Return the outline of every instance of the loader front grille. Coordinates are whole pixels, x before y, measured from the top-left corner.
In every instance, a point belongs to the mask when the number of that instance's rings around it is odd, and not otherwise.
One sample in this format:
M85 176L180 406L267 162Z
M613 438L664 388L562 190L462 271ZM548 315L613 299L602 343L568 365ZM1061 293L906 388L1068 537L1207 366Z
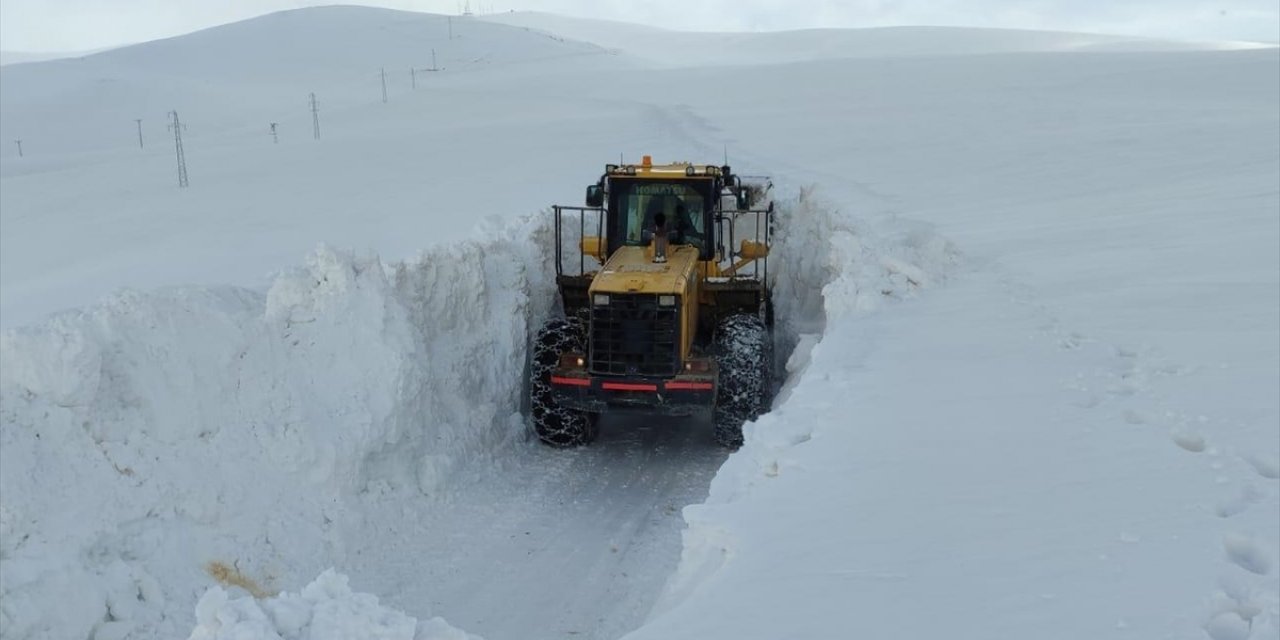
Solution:
M676 305L659 307L657 295L637 294L611 294L608 305L592 305L591 310L589 365L590 373L605 375L670 376L679 373L679 308L679 298Z

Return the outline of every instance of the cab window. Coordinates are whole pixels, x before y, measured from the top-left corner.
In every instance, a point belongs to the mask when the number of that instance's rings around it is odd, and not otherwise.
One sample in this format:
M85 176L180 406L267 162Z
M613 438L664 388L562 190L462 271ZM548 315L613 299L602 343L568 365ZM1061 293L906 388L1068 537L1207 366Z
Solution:
M658 213L662 213L673 242L692 245L705 253L706 241L707 199L703 193L704 185L688 182L663 182L651 180L616 180L610 197L615 206L617 225L613 237L622 239L621 244L639 246L649 244L645 232L654 229L654 221Z

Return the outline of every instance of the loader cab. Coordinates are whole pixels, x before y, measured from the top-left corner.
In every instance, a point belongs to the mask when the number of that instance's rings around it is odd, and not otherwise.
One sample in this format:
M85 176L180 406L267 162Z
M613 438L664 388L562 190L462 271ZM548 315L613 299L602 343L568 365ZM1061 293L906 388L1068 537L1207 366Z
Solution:
M665 220L665 225L672 243L690 245L698 249L702 260L714 259L713 223L716 212L718 186L712 177L684 178L637 178L609 177L607 186L606 233L609 255L624 246L646 246L651 241L655 220Z

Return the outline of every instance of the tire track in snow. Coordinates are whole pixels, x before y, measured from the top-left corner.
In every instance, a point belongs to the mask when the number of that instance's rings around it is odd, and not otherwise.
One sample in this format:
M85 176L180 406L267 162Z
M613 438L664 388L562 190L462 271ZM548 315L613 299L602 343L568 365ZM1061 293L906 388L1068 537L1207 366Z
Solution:
M408 505L391 502L373 506L365 519L392 527L351 572L354 579L395 589L384 600L414 616L433 611L458 626L492 640L508 638L615 638L640 625L679 557L682 506L703 501L711 478L728 453L713 444L708 422L689 419L669 420L629 416L608 416L602 420L600 438L590 447L573 450L551 450L529 439L516 445L499 463L500 469L475 468L456 479L464 486L446 502L429 501Z

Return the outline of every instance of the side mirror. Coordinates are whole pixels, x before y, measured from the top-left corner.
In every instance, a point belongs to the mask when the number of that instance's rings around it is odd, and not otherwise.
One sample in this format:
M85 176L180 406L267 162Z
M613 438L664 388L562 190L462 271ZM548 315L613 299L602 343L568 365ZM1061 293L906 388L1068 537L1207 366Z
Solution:
M599 207L603 206L603 199L604 194L601 185L597 184L592 184L587 187L585 200L588 207Z

